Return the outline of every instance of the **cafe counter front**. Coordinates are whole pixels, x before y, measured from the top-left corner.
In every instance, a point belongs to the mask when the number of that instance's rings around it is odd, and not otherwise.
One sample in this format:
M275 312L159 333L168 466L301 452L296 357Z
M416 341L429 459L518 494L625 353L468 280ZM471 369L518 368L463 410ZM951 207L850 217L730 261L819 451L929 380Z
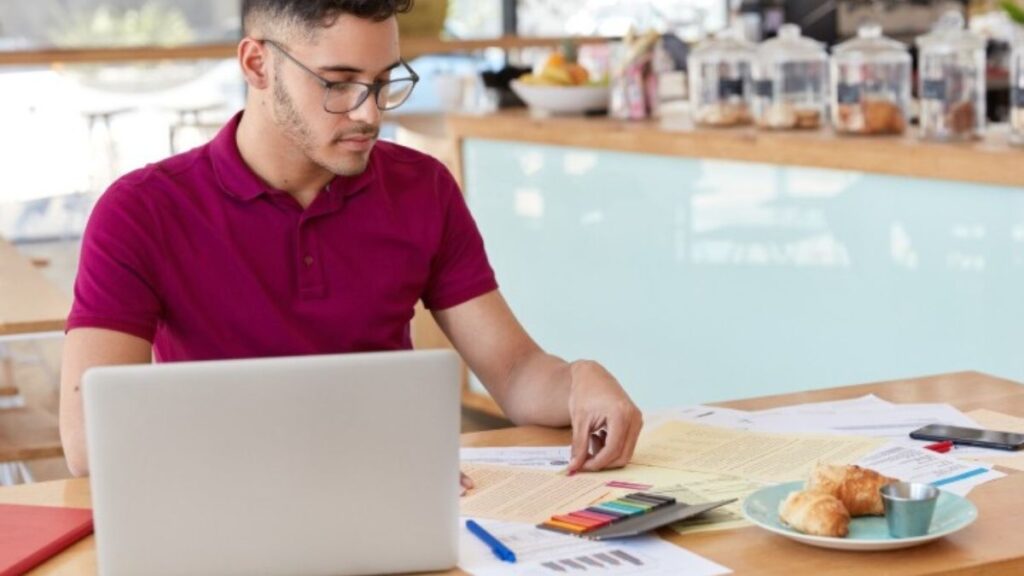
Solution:
M460 179L506 298L533 337L546 349L565 358L594 358L607 365L645 409L970 369L1024 381L1024 358L1018 346L1024 315L1024 149L1011 147L997 126L985 141L963 144L926 143L911 137L842 137L829 132L763 132L752 129L696 129L671 119L628 122L601 117L536 117L519 111L482 115L400 118L401 134L446 160Z

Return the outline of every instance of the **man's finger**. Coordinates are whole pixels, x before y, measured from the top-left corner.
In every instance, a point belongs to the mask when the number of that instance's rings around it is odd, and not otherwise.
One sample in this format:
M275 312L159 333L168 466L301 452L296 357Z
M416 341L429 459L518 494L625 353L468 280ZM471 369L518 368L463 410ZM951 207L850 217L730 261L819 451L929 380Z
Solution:
M631 459L637 443L639 434L642 429L642 417L638 415L630 420L630 425L625 446L623 451L617 460L613 463L612 467L623 467L627 465Z
M467 490L475 487L474 483L470 477L464 473L460 472L460 485Z
M605 447L607 436L607 432L606 428L602 427L590 434L588 451L591 456L598 453Z
M607 427L607 434L604 447L592 458L584 464L584 470L589 471L599 471L609 466L621 454L627 440L626 435L628 431L628 425L622 416L618 416L613 421L609 421Z
M589 456L588 452L590 435L590 423L589 419L581 419L581 421L573 423L572 433L573 437L572 442L572 455L568 469L568 473L572 475L581 469Z

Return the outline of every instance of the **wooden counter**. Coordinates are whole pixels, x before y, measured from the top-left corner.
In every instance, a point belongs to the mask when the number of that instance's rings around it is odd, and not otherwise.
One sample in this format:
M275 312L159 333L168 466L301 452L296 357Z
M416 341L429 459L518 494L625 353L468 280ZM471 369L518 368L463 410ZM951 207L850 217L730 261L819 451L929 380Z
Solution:
M519 110L486 115L458 115L447 118L447 134L459 141L466 138L492 139L636 153L764 163L867 172L888 175L951 180L1024 187L1024 148L1010 147L1004 127L996 127L984 142L953 144L923 142L911 137L875 137L837 136L829 130L809 132L765 132L749 128L689 130L679 122L654 120L635 122L620 121L604 117L559 117L535 118L525 111Z

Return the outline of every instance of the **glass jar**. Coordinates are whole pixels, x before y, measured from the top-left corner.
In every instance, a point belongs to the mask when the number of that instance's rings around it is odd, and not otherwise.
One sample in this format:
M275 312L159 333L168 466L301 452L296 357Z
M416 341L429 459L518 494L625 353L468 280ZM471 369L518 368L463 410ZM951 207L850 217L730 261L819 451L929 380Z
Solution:
M919 71L918 90L920 101L919 119L922 138L937 140L960 140L980 137L986 126L986 42L984 38L966 30L964 17L957 11L949 11L941 18L931 33L918 37L919 57Z
M1011 61L1011 137L1014 143L1024 145L1024 34L1020 34L1017 39Z
M802 36L800 26L787 24L781 27L777 38L763 42L758 51L758 57L753 71L754 85L754 113L758 127L769 129L817 129L822 125L827 104L828 76L828 56L823 44Z
M703 126L724 127L746 125L752 122L751 106L752 94L751 70L756 54L756 47L742 39L738 31L728 29L714 38L701 43L688 56L688 68L691 106L696 123Z
M835 129L839 133L872 135L901 134L905 131L908 122L911 99L911 57L905 45L882 35L880 26L876 24L867 24L860 27L857 37L835 47L831 62L832 92L832 116Z

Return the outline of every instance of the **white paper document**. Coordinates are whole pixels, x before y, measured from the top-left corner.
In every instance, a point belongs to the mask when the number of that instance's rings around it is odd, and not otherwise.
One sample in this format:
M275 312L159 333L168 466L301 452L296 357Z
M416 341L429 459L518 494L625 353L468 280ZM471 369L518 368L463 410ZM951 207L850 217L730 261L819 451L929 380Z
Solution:
M669 421L685 421L720 427L739 429L747 429L750 425L749 412L734 409L701 405L688 406L644 413L645 431L652 430Z
M895 406L896 405L873 394L868 394L857 398L784 406L752 412L753 415L766 415L776 413L794 413L799 412L807 414L820 413L834 413L840 411L845 411L867 409L877 409Z
M466 518L462 518L460 532L460 569L478 576L508 575L551 576L591 573L606 575L673 575L710 576L732 573L729 569L655 536L646 536L609 542L595 542L538 529L532 525L476 519L485 529L516 554L517 562L513 564L499 561L486 545L464 528Z
M829 433L841 435L871 437L910 442L917 442L909 438L909 433L927 424L942 423L957 426L978 427L974 421L951 405L945 404L919 404L845 407L835 404L825 409L815 409L809 406L795 406L790 409L779 409L765 413L753 413L749 416L752 429L768 432L802 432Z
M559 471L566 468L571 458L571 446L554 446L546 447L460 448L460 459L461 463L499 465L551 471Z
M941 454L919 448L890 444L861 459L858 464L886 475L910 482L930 483L944 490L964 496L974 487L989 481L1004 477L1003 473L993 470L989 466L974 462L966 462Z
M460 499L460 509L462 514L469 517L536 524L545 521L554 515L585 508L608 497L613 490L605 485L605 480L584 473L569 477L563 474L546 471L481 464L464 464L461 468L472 480L475 486Z

